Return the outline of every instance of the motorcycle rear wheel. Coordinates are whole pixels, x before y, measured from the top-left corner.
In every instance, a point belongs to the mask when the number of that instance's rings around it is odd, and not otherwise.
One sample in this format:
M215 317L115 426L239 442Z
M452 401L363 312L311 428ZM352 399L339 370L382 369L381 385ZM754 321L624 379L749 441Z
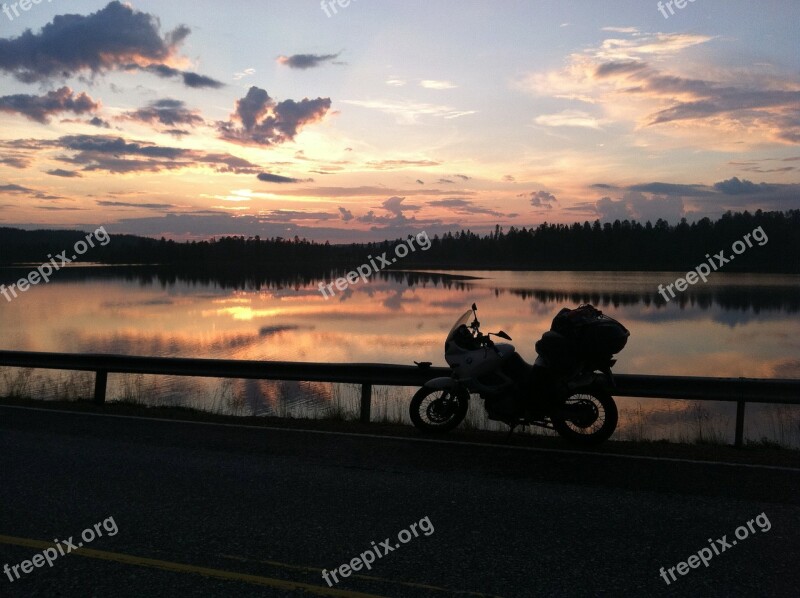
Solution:
M595 388L586 388L578 390L568 397L557 412L552 418L553 427L560 436L573 443L583 445L595 445L603 442L609 438L615 430L618 422L618 410L613 398L610 394L603 390Z
M470 394L464 391L454 391L450 389L437 389L422 387L415 394L410 404L409 410L410 418L415 427L423 432L438 434L447 432L458 426L466 416Z

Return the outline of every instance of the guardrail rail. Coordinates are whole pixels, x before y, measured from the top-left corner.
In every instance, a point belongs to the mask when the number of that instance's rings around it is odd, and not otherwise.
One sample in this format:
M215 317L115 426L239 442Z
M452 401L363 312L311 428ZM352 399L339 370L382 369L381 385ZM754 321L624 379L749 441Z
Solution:
M108 373L186 376L217 378L255 379L361 384L360 422L370 422L373 385L398 386L420 386L432 377L451 375L449 368L441 367L422 368L403 365L293 362L157 357L98 354L83 354L0 351L0 366L27 368L95 372L94 401L99 404L105 403ZM669 399L737 402L735 446L743 446L745 407L747 403L800 404L800 380L694 377L615 374L616 388L610 389L615 396Z

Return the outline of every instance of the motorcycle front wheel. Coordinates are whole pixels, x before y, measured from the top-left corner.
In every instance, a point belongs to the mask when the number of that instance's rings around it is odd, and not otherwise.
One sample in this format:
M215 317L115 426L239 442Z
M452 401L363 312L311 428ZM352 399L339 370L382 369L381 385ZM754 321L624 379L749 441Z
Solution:
M603 390L594 388L579 389L566 399L562 405L552 417L553 427L559 435L573 443L584 445L593 445L601 443L608 439L615 431L618 421L618 410L612 396Z
M415 427L424 433L445 433L457 427L464 419L468 410L469 394L462 390L454 391L450 389L437 389L422 387L415 394L411 401L409 411L411 420Z

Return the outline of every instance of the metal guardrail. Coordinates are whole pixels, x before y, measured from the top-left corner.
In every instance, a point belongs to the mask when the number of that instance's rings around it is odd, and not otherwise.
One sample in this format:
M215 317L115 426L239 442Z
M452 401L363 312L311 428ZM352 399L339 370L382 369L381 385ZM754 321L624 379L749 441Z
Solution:
M365 423L371 420L372 385L401 386L420 386L430 378L450 375L450 368L434 367L423 369L413 366L382 364L317 363L150 357L100 354L79 354L0 351L0 366L95 372L94 402L101 404L105 402L108 373L167 375L219 378L259 379L361 384L360 420ZM614 376L616 383L612 393L617 396L669 399L737 402L735 446L742 447L745 409L745 403L800 404L800 380L659 376L618 374Z

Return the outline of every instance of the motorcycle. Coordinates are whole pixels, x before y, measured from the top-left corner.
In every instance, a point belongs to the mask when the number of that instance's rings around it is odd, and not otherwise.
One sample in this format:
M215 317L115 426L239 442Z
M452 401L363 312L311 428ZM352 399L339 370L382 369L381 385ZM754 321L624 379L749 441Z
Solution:
M502 422L510 426L509 435L519 426L535 426L553 430L568 441L585 445L600 444L612 435L618 423L618 409L608 389L615 387L611 370L616 361L611 357L625 346L630 332L619 323L588 304L573 310L564 307L556 317L551 328L536 345L538 356L534 364L527 363L510 343L493 341L492 336L508 341L513 340L505 331L482 334L477 316L477 307L473 302L472 309L465 312L454 324L445 341L445 359L451 369L451 376L430 379L415 393L410 405L410 417L416 428L426 433L444 433L457 427L466 416L471 394L478 394L483 401L489 419ZM430 362L415 363L422 368L430 367Z

